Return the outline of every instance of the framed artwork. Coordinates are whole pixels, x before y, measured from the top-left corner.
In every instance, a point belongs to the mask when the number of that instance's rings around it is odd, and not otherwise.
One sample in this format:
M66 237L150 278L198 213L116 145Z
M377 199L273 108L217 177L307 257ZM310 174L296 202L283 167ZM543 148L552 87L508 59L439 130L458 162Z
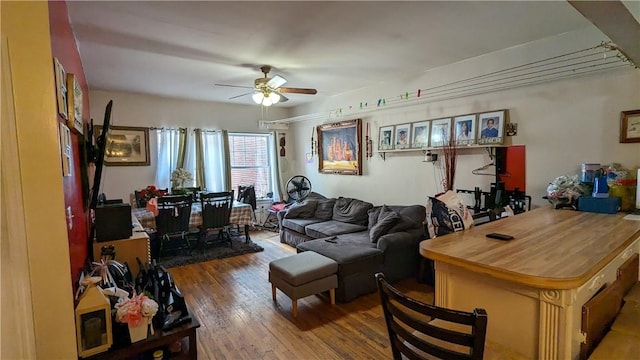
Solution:
M54 57L54 68L56 89L58 112L61 117L67 120L67 112L68 108L67 99L67 79L65 71L58 59Z
M480 128L478 132L477 143L480 145L498 145L503 144L504 140L504 136L503 136L506 119L505 120L506 110L501 110L487 113L482 113L478 115Z
M411 135L410 137L411 124L403 124L395 126L395 130L394 147L396 149L406 149L410 148L410 143Z
M361 147L362 131L361 118L355 120L351 120L321 125L318 129L318 143L319 173L350 175L362 175L362 154Z
M471 145L475 144L476 140L476 114L460 116L454 117L454 126L453 124L455 143L457 145Z
M640 109L636 110L625 111L621 112L620 139L620 143L627 143L640 142Z
M380 128L379 139L379 143L378 150L392 150L393 146L392 139L394 139L394 126L385 126L387 127L382 127Z
M62 172L63 176L72 176L72 160L71 149L72 145L71 134L70 129L63 123L59 123L60 149L61 153L62 165Z
M449 142L451 131L451 118L444 118L442 119L432 120L430 143L430 147L439 147L447 145Z
M149 143L149 128L137 127L111 126L107 134L105 152L104 164L108 166L150 166ZM96 136L102 132L102 126L95 126L94 132Z
M68 121L69 128L74 129L81 134L84 133L82 115L82 90L74 74L67 73L67 81Z
M411 124L412 126L411 132L412 136L411 144L411 148L421 148L429 146L430 128L431 121L425 121L421 122L416 122Z

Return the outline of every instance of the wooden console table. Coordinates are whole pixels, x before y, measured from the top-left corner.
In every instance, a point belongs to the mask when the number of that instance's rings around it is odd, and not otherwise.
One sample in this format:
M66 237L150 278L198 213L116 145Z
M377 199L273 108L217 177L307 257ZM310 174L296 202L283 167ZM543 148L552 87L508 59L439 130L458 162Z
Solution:
M188 347L183 341L182 352L177 356L171 353L171 359L197 359L197 333L196 329L201 326L198 320L191 312L191 322L184 324L169 331L155 330L155 335L150 335L147 339L136 342L126 347L114 349L113 348L105 352L86 358L88 360L99 360L138 359L140 354L167 346L175 341L188 337ZM165 358L168 357L165 351Z
M640 252L640 221L623 220L623 213L613 215L552 209L545 207L477 227L421 242L420 254L435 261L435 305L469 312L476 307L484 308L488 314L487 339L510 348L531 359L577 359L585 336L581 331L581 307L603 286L616 280L616 271L626 259ZM493 232L511 235L516 239L508 241L489 239L484 235Z

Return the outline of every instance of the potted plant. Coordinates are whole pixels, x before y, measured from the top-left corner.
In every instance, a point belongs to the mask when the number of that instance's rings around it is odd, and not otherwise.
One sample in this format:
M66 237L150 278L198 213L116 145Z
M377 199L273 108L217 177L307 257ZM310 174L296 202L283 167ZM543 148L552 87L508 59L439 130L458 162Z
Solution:
M144 294L136 294L135 291L131 298L124 297L119 299L118 303L115 306L116 310L116 321L127 324L129 329L131 343L146 339L147 335L147 331L153 317L156 313L158 309L158 304ZM152 326L151 328L151 334L155 333Z

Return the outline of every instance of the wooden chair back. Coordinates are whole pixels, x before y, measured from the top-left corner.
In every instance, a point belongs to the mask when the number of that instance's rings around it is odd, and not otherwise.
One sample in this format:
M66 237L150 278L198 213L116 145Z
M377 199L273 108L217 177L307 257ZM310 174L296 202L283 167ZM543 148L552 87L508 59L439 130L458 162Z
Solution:
M158 214L156 217L156 227L159 236L181 233L185 233L189 231L189 222L191 214L191 205L192 203L190 195L185 195L175 196L170 195L157 198L158 208Z
M221 192L202 194L200 196L202 211L203 229L212 229L223 228L230 225L230 217L234 196L234 191L233 190L226 192Z
M441 359L483 359L487 322L487 315L485 309L475 309L471 312L458 311L435 306L418 301L403 294L389 284L382 273L375 274L394 359L399 360L404 358L413 359L431 359L435 357ZM447 326L446 323L451 323L455 326Z

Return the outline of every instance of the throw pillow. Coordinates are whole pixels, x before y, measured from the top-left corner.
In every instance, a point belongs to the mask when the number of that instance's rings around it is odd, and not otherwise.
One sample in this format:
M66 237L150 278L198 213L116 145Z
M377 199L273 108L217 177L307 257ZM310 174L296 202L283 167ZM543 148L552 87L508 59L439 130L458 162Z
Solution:
M372 230L370 229L375 225L378 220L379 215L382 208L380 205L368 210L368 230Z
M335 199L317 199L317 206L315 212L315 218L322 220L331 220L333 215L333 208L335 203Z
M371 203L356 199L350 198L338 198L335 203L333 210L333 214L332 219L338 221L359 225L367 225L368 218L367 211L373 207Z
M283 218L291 219L292 218L300 218L304 219L313 218L315 214L317 205L317 200L310 200L308 199L301 202L292 204L287 210Z
M371 228L370 233L370 238L373 243L376 243L380 237L386 233L394 225L395 225L400 218L399 214L397 212L389 210L386 206L383 206L381 210L377 221L375 225Z

